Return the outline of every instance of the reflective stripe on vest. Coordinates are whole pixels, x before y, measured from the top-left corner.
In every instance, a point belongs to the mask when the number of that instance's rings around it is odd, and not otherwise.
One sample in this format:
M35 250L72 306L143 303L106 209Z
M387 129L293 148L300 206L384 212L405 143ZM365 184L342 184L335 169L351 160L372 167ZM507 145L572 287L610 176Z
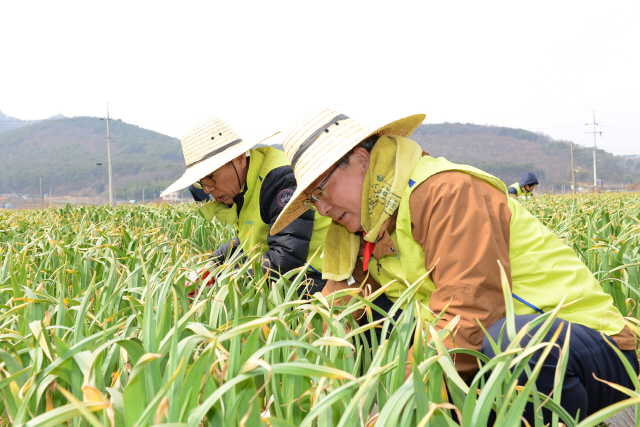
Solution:
M386 291L387 296L394 301L407 289L406 281L413 284L428 271L424 264L425 255L420 244L413 240L409 200L412 190L432 175L446 171L462 171L482 179L504 192L511 213L509 254L515 309L516 314L530 314L541 311L549 311L556 307L564 296L568 294L565 303L577 301L560 311L560 318L598 330L610 335L620 332L624 326L620 312L614 307L612 297L605 293L596 279L571 248L565 245L549 230L514 199L506 196L506 187L498 178L470 166L453 164L445 159L424 156L414 170L409 184L405 190L399 207L396 228L391 237L397 248L396 254L386 256L377 261L378 266L371 265L369 270L374 278L382 285L395 281ZM425 307L421 308L422 319L433 320L433 316L428 309L430 296L436 288L433 282L428 277L419 288L416 297Z

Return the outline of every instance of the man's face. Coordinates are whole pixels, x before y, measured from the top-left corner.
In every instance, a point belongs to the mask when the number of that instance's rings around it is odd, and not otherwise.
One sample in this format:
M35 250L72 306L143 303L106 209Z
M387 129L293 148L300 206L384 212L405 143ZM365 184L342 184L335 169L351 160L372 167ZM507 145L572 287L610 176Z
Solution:
M535 184L531 184L529 185L525 185L524 187L527 192L531 192L534 188L537 185Z
M222 166L205 177L200 181L204 192L212 195L217 202L229 205L233 204L233 197L240 193L241 190L236 173L234 170L234 166L237 168L239 166L232 165L235 160Z
M323 187L324 195L315 205L320 215L330 217L346 227L351 233L361 231L361 210L362 190L364 178L369 165L369 153L364 149L358 147L351 156L349 165L337 168L333 174ZM323 173L305 192L308 199L311 192L335 169L331 168Z

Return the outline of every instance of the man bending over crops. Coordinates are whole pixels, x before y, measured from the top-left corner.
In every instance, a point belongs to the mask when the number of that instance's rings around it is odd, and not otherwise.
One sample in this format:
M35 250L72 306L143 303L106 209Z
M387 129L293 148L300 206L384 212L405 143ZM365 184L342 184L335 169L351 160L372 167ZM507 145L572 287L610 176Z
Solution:
M575 254L515 200L507 196L507 187L496 177L470 166L453 164L443 158L432 158L422 151L418 144L407 138L424 119L425 115L414 115L371 130L337 111L322 110L304 119L286 137L284 147L294 170L299 187L271 230L274 234L311 208L333 220L324 243L323 276L330 279L323 293L349 286L358 264L381 285L392 283L374 303L386 311L407 289L406 283L413 284L425 277L414 298L421 303L421 318L431 321L449 305L436 327L442 329L458 314L461 318L455 338L456 347L470 348L494 356L480 324L485 327L496 342L506 314L501 281L501 264L512 289L518 329L539 313L553 310L568 293L567 302L578 300L561 311L546 340L565 322L558 343L562 345L569 321L571 325L569 358L562 393L562 404L574 417L579 409L582 418L625 397L594 377L633 388L622 362L606 341L616 344L638 373L634 335L621 319L621 315L591 273ZM558 351L554 347L536 382L539 391L548 394L552 392ZM470 379L478 369L478 360L467 354L458 354L455 361L457 370L464 379ZM450 337L444 342L450 349L453 345ZM503 349L508 345L508 338L503 337ZM373 310L374 320L383 318ZM532 421L531 408L525 415ZM529 362L535 366L538 354Z
M327 228L330 221L309 211L286 227L269 236L269 230L296 189L295 177L284 152L270 147L251 149L256 143L242 141L226 123L219 119L213 118L196 125L180 139L187 169L183 176L162 193L166 194L184 188L191 184L212 196L213 200L201 206L200 210L207 220L217 220L234 226L239 237L218 247L214 252L213 263L220 263L237 248L242 239L245 250L256 247L262 256L262 267L266 274L270 271L283 273L302 266L311 258L324 241ZM323 289L325 282L321 276L321 259L316 255L307 270L307 292L316 292Z

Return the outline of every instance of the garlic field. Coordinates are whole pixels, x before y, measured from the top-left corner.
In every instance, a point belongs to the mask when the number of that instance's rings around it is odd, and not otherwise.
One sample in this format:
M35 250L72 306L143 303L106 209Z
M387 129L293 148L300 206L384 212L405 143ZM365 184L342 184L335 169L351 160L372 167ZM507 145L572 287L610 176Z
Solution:
M491 359L468 349L447 350L441 342L448 330L437 331L420 320L417 308L410 303L396 322L390 316L409 299L420 283L415 283L379 324L361 327L351 314L363 307L370 318L375 307L354 288L328 299L319 294L300 301L296 290L304 278L298 269L281 277L264 277L250 248L245 248L246 259L232 259L212 271L216 283L208 287L188 283L187 275L201 268L216 245L231 238L231 229L207 222L194 212L195 205L145 205L117 207L75 207L22 211L0 210L0 421L2 425L47 426L317 426L486 426L493 408L497 426L518 425L526 401L551 409L566 426L594 426L626 407L640 404L640 384L628 391L629 399L579 422L570 419L559 405L559 396L547 397L538 393L532 380L524 385L515 383L559 308L536 319L543 327L523 349L517 336L509 350ZM541 197L525 202L525 206L578 253L637 333L640 315L640 194ZM451 357L457 352L477 355L484 365L472 381L465 382L457 374ZM394 326L387 339L380 343L368 330L376 325L384 330ZM345 308L337 297L349 292L355 296ZM407 352L413 337L413 360L407 365ZM511 299L507 298L507 318L513 315Z

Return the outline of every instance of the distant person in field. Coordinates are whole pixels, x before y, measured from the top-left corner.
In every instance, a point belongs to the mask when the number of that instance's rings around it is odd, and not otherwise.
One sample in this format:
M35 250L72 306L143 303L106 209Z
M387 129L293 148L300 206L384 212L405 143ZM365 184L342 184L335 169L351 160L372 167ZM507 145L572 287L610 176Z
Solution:
M257 143L244 141L221 119L212 118L196 125L182 137L181 143L187 169L183 176L163 192L161 196L191 185L212 196L212 200L198 208L207 220L212 221L215 217L218 221L234 226L238 237L219 246L213 253L212 261L215 265L224 262L244 242L244 251L257 246L262 258L261 266L265 274L276 272L281 274L304 265L323 244L330 220L309 211L286 227L270 236L269 232L278 216L296 190L296 181L287 157L282 151L269 147L251 148ZM322 278L322 260L317 254L307 269L307 292L316 292L323 289L325 282Z
M499 179L474 167L452 163L443 158L432 158L408 138L426 117L420 113L370 130L348 116L332 110L321 110L300 121L284 140L284 148L293 166L298 188L270 231L276 234L293 220L311 209L333 219L327 234L323 259L323 276L328 280L323 295L356 285L364 270L380 285L389 285L373 303L386 312L408 290L408 285L426 278L404 307L419 300L421 318L432 323L445 310L435 327L441 330L458 315L460 319L455 336L455 346L480 351L490 357L495 356L481 325L497 343L507 314L502 285L501 265L512 293L517 329L522 328L539 314L551 311L567 296L566 303L574 303L561 310L545 340L549 340L562 327L557 343L562 347L569 325L571 329L567 368L562 389L562 404L573 418L579 412L582 418L625 398L624 394L595 378L634 388L622 362L611 346L618 347L638 375L635 335L624 322L610 295L604 292L598 281L572 250L525 209L508 196L507 188ZM553 389L559 351L553 346L536 381L537 390L549 395ZM478 371L478 360L469 354L456 354L456 368L463 379L469 380ZM534 408L530 405L524 414L533 426ZM373 321L387 317L371 309ZM502 350L510 344L506 332L502 338ZM531 370L540 356L540 350L530 361ZM450 336L444 342L449 349L454 346ZM545 424L551 421L550 415L544 411ZM518 382L522 385L526 380L525 372Z
M520 181L511 185L508 189L509 194L514 197L523 197L528 198L533 196L533 190L538 183L536 175L532 172L527 172L521 177Z

